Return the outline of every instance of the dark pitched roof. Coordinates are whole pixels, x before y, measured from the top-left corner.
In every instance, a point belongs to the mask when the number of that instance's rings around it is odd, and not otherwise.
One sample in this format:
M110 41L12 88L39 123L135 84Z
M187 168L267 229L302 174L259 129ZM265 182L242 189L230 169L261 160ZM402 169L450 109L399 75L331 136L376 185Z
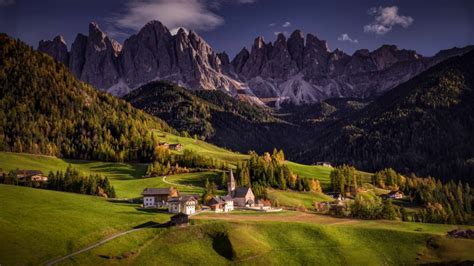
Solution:
M28 176L39 175L43 175L43 172L39 170L17 170L16 173L18 175L24 175Z
M233 201L233 198L229 195L225 195L227 196L222 196L221 199L225 201Z
M169 195L170 193L171 188L145 188L142 193L142 195L146 196L147 195Z
M181 212L171 217L171 219L179 218L184 217L186 217L187 219L188 215L186 214Z
M250 189L251 191L251 188L243 187L239 187L235 189L235 191L234 198L243 197L245 197L247 194Z
M217 197L214 197L209 201L208 205L214 205L221 204L225 204L225 203L221 198Z
M402 192L398 191L392 191L387 194L389 195L402 194Z
M180 194L181 197L190 197L192 196L195 200L199 200L200 196L200 195L196 193L197 194Z
M178 197L173 197L168 199L168 202L181 202L192 201L190 200L194 201L198 201L198 199L197 199L192 195L182 195Z

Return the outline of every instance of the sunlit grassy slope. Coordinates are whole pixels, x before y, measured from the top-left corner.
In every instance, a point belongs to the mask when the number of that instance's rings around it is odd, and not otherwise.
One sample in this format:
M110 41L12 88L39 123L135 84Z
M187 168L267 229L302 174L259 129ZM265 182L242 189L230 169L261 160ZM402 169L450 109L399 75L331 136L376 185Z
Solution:
M183 150L186 149L192 150L197 152L201 155L211 158L213 158L227 162L230 164L235 166L236 162L250 158L249 156L227 150L200 140L186 137L182 137L170 134L158 133L159 139L162 141L167 142L171 144L179 143L183 145Z
M107 202L104 198L77 194L6 185L0 185L0 249L0 264L5 265L21 265L32 264L37 265L100 240L107 236L120 231L127 230L149 221L162 222L169 220L169 215L137 211L137 205Z
M336 224L294 223L275 221L222 221L201 220L193 222L193 226L185 228L162 229L153 236L144 234L128 236L122 240L115 240L100 248L79 256L65 264L89 263L102 264L122 264L155 265L157 260L162 265L172 265L203 264L210 265L234 263L256 265L266 264L271 265L294 264L315 265L393 265L414 264L420 262L440 262L474 260L474 254L469 250L474 248L474 241L447 239L442 235L455 226L419 224L412 226L408 223L379 221L360 221L353 224ZM142 241L140 246L127 250L129 241ZM436 247L427 245L430 241L440 245Z

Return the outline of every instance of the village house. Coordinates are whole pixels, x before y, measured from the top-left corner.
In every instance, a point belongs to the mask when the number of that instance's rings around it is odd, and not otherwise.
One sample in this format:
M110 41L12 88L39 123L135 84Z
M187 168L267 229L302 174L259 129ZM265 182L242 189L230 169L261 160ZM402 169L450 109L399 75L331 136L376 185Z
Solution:
M174 144L170 144L166 142L159 142L158 146L162 146L166 148L171 150L180 151L182 149L182 145L179 143Z
M182 145L178 143L176 144L169 144L169 149L171 150L180 151L182 149Z
M227 196L220 197L218 196L214 197L210 200L208 204L210 207L212 211L219 212L229 212L233 210L234 208L234 203L233 198L227 195Z
M162 146L166 148L169 148L169 144L166 142L159 142L158 146Z
M173 197L177 197L179 196L179 192L176 188L172 187L168 187L170 188L145 188L142 193L143 199L143 206L146 208L153 208L166 207L167 205L168 200Z
M403 193L399 191L390 191L392 192L388 193L388 197L392 199L402 199L403 197Z
M187 214L182 213L178 213L170 218L170 224L173 226L183 227L188 225L189 223L189 218Z
M331 163L330 162L326 162L320 161L322 162L316 162L315 165L319 166L332 167Z
M196 211L196 207L198 203L198 198L195 197L197 196L189 195L182 195L182 196L170 198L168 201L168 212L173 213L183 213L189 215L194 214Z
M48 180L48 177L44 175L42 171L38 170L17 170L16 172L16 176L19 181L23 181L29 178L33 181L44 182Z
M228 194L227 196L231 197L233 200L234 206L243 207L253 206L255 203L255 197L251 188L249 187L240 187L236 188L235 180L233 174L232 170L230 170L229 180L227 186L228 190Z
M380 195L381 198L385 200L388 199L402 199L403 197L403 193L399 191L393 191L389 192L390 193Z

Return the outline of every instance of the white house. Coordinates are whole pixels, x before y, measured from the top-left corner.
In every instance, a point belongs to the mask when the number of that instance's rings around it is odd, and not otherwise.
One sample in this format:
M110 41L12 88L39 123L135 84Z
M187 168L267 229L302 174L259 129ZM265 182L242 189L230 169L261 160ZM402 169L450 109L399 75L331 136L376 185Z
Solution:
M228 196L216 196L211 199L208 204L213 212L229 212L234 210L234 202L232 197Z
M232 197L228 195L220 198L225 202L224 208L224 212L229 212L234 210L234 202Z
M171 213L183 213L189 215L194 214L196 211L196 205L198 204L198 200L195 196L191 195L182 195L184 196L170 198L168 201L168 211Z
M166 207L167 202L170 197L176 197L180 194L176 188L171 187L169 188L145 188L142 193L143 199L143 206L146 208L162 207Z

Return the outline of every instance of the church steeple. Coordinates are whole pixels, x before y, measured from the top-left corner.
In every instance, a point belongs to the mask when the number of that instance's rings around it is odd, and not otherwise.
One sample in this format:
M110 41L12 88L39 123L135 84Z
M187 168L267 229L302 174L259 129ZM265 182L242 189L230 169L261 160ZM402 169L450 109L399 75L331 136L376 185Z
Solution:
M232 169L230 169L229 178L229 180L227 184L228 195L232 197L233 197L233 196L235 189L236 185L235 187L235 180L234 178Z

